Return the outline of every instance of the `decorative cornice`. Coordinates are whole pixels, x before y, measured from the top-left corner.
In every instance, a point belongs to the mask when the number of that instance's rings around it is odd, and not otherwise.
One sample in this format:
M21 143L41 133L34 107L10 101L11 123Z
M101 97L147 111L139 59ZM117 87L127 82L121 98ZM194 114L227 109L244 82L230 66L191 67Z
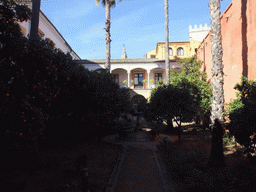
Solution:
M145 59L141 58L143 59L111 59L111 64L123 64L125 63L130 64L128 63L133 64L150 63L164 63L165 61L166 60L152 59ZM106 59L94 59L90 60L76 60L77 64L104 64L106 63ZM170 62L175 62L178 60L170 60Z

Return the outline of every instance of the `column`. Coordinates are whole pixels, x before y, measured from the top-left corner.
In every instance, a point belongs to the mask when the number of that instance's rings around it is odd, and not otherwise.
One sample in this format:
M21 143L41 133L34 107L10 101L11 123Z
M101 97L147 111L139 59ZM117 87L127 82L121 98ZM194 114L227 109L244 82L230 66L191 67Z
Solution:
M130 88L130 70L127 70L128 78L128 88Z
M150 79L149 74L150 74L150 70L147 70L147 75L148 79L147 77L148 87L147 86L148 90L150 88L149 83L150 83Z

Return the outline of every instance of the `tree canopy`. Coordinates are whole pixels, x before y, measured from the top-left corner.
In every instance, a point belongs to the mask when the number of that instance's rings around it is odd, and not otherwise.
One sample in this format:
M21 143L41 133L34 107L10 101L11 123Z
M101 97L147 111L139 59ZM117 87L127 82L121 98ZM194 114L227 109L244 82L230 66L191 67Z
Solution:
M74 141L82 137L90 138L92 134L106 132L110 129L114 119L117 116L123 111L132 107L128 89L122 89L115 82L111 74L107 72L92 72L75 63L70 54L59 51L49 39L42 39L38 37L30 41L22 34L17 21L23 21L30 18L31 11L25 6L16 5L15 2L5 1L0 6L1 15L0 20L0 87L2 91L0 97L2 104L0 110L0 119L1 135L7 134L14 137L11 142L19 143L23 140L31 141L30 145L37 150L39 145L38 142L44 143L48 139L56 140L67 139Z
M205 121L209 118L211 109L212 88L211 84L207 80L207 76L206 72L200 70L202 65L202 63L201 62L197 60L195 56L189 58L187 58L180 61L183 65L180 72L175 72L171 73L171 84L175 86L182 87L186 89L189 89L194 99L194 104L197 105L197 109L198 109L195 115L195 119L199 119Z

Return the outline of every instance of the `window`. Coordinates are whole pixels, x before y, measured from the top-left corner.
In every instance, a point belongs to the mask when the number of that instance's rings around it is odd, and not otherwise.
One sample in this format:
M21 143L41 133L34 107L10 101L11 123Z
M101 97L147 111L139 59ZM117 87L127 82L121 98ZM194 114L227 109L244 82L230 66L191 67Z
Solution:
M119 75L115 74L113 75L114 77L114 79L117 84L119 84Z
M184 55L184 51L183 48L178 48L177 51L177 55Z
M154 55L150 55L151 58L156 58L156 56Z
M140 87L144 86L143 85L143 73L135 73L134 76L134 87L138 86L137 87L139 86Z
M158 82L161 78L162 80L162 73L155 73L155 85L157 81Z
M172 48L169 48L169 56L172 56L173 55L173 51Z

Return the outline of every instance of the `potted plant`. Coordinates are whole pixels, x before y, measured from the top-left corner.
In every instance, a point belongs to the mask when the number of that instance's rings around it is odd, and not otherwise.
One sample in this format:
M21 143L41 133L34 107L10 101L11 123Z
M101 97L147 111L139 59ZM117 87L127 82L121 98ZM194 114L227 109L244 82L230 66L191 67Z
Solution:
M122 82L126 85L124 86L127 87L128 82L129 81L125 80Z
M161 85L163 84L163 79L161 77L158 82L160 86Z
M154 79L151 79L150 82L153 83L154 81ZM153 88L156 86L153 84L152 87Z

